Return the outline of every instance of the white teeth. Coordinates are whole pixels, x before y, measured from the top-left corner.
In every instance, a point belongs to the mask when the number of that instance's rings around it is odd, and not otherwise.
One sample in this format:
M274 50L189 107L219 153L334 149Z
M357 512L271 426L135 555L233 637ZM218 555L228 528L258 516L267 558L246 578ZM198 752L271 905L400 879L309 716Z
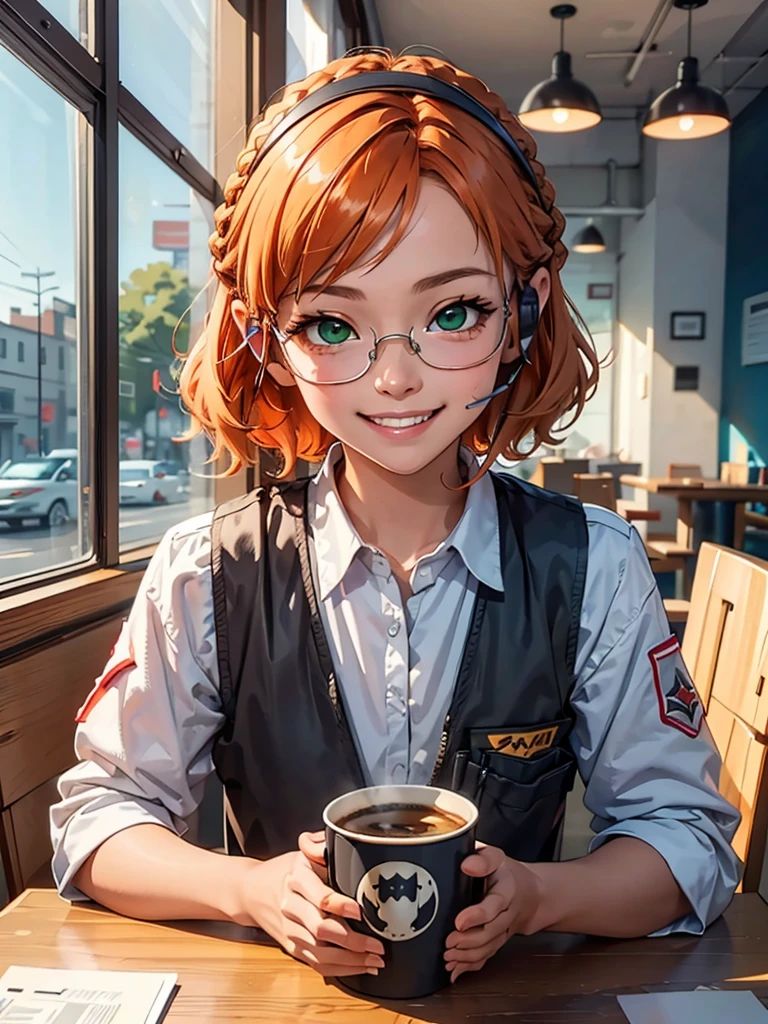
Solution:
M403 428L414 426L424 422L430 418L432 413L421 416L411 417L387 417L383 418L369 417L375 424L386 427Z

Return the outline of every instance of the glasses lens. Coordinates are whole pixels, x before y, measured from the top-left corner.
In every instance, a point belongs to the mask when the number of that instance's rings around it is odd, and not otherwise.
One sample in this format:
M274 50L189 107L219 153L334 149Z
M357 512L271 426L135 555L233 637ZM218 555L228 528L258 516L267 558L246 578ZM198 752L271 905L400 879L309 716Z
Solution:
M359 377L369 366L369 353L374 345L370 338L364 341L349 324L342 320L329 318L310 323L289 335L280 335L281 345L290 366L299 377L313 383L339 383Z
M491 304L461 301L448 305L439 311L422 331L416 332L415 340L419 346L422 359L434 368L460 369L479 364L490 357L500 345L505 332L506 320L502 301Z

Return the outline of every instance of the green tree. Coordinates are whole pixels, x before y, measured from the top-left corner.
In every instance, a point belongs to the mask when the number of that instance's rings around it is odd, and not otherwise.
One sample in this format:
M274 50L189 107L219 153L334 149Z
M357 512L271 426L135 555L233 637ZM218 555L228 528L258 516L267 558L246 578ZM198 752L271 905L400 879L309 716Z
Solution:
M182 352L186 351L189 337L189 321L179 322L192 300L187 272L174 267L167 262L161 261L134 270L127 281L122 283L119 302L120 358L120 379L135 384L135 399L121 398L120 414L123 421L131 423L133 427L143 426L146 413L155 407L155 397L152 387L152 371L160 368L164 385L170 386L169 368L175 359L172 344L173 333L176 328L176 348Z

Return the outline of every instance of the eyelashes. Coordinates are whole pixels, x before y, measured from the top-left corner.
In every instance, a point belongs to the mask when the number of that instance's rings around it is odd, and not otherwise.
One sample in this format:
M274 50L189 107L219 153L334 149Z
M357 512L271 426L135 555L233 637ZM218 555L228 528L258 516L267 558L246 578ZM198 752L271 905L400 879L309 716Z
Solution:
M479 295L469 297L464 296L442 303L429 317L427 325L431 324L440 313L454 306L463 305L477 312L486 319L495 313L499 307L494 302ZM310 327L328 320L333 320L346 325L355 330L344 317L334 314L320 311L315 314L296 314L286 326L283 333L288 337L293 337L305 331ZM455 333L462 333L460 329Z

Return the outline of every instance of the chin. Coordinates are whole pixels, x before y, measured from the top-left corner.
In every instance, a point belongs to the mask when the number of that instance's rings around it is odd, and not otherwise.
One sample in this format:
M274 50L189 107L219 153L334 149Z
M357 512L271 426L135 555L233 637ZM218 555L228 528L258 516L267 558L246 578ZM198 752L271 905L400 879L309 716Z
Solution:
M344 445L353 449L370 461L390 473L402 476L409 476L419 473L442 455L448 448L452 448L457 442L459 438L440 441L427 445L411 445L395 442L381 446L363 446L358 439L353 442L340 439Z

